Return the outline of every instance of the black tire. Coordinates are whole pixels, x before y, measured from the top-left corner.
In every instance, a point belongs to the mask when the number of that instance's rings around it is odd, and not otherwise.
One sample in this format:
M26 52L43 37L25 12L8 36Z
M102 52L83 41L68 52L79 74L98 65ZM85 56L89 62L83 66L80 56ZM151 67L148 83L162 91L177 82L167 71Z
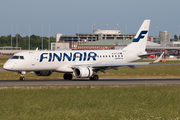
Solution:
M93 80L93 77L90 77L89 80Z
M67 80L68 78L68 74L64 74L63 76L64 80Z
M97 80L95 81L99 80L99 76L98 75L94 75L93 78L93 80Z
M72 80L72 74L67 74L68 77L67 78L68 80Z
M25 80L25 77L20 77L20 80L23 81Z

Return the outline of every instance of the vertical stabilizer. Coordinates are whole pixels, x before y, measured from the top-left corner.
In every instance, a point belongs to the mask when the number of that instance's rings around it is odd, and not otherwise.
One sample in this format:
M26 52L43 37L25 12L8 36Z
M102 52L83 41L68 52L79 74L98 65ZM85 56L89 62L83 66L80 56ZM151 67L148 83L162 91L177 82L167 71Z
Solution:
M143 51L141 50L145 51L147 39L149 30L150 22L150 20L144 20L144 21L136 35L131 44L130 44L122 50L138 50Z

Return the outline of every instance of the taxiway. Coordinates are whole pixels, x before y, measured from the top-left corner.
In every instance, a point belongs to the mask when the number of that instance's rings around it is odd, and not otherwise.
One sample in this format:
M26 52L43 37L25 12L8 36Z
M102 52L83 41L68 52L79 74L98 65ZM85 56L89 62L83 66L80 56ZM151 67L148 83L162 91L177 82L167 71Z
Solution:
M24 81L16 80L18 79L12 80L0 80L0 87L12 87L29 86L97 86L108 85L112 86L119 85L174 85L172 84L180 85L180 78L102 78L97 81L89 81L89 79L74 79L70 81L62 79L28 79Z

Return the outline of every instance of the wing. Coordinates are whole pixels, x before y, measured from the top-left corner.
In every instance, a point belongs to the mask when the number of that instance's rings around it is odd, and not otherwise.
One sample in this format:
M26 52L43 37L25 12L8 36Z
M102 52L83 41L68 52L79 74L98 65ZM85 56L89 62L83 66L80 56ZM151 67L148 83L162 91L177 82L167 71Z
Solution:
M94 64L93 63L92 68L107 67L120 67L129 66L127 67L134 66L142 66L149 65L149 62L138 62L134 63L117 63L113 64L115 63L109 64Z
M151 52L153 53L141 54L137 55L141 58L146 58L151 55L156 54L154 55L159 55L163 53L161 52Z
M100 71L105 73L105 70L109 69L113 69L118 70L118 67L124 67L126 66L131 68L133 69L137 68L134 66L146 66L150 64L151 63L155 63L159 62L162 57L164 53L165 52L163 52L158 59L152 62L140 62L126 63L128 62L120 63L114 63L114 62L112 63L108 62L104 63L100 62L102 63L90 64L84 64L78 65L68 66L73 69L79 67L83 66L84 67L88 67L92 68L95 72Z
M103 63L93 64L87 64L77 65L73 65L72 68L80 67L81 66L90 67L95 70L102 70L103 69L104 70L109 69L113 69L118 70L117 66L118 67L126 67L126 66L131 68L134 69L135 69L135 66L145 66L150 64L150 62L138 62L134 63L105 63L101 64Z

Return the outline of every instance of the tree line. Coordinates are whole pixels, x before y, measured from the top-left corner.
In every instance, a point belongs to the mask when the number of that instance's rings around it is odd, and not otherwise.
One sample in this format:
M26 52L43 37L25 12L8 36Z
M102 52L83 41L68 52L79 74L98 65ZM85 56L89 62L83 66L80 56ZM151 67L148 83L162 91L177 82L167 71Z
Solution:
M16 36L12 37L12 47L16 47L16 40L18 36L18 47L21 47L21 49L29 49L29 36L23 37L21 37L18 33ZM38 47L40 49L42 49L42 37L35 35L31 35L30 38L30 49L32 50L37 48ZM8 36L1 36L0 39L0 47L9 46L11 46L11 35L6 35ZM49 39L48 37L43 37L43 49L48 49L48 45ZM56 40L56 38L52 37L50 37L50 43L53 42L57 41Z

